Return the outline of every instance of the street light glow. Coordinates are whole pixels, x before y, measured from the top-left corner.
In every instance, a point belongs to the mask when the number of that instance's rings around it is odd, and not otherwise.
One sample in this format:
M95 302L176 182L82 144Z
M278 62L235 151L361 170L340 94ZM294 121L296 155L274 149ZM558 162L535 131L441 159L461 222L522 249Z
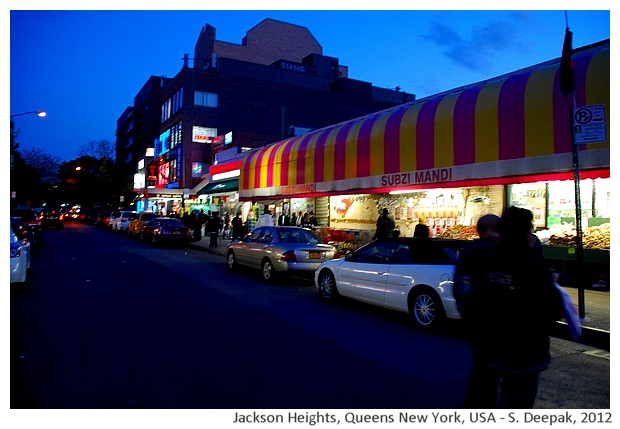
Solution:
M27 111L29 112L24 112L12 115L10 115L10 118L17 117L15 116L20 116L28 114L35 114L40 117L45 117L47 114L47 112L43 111Z

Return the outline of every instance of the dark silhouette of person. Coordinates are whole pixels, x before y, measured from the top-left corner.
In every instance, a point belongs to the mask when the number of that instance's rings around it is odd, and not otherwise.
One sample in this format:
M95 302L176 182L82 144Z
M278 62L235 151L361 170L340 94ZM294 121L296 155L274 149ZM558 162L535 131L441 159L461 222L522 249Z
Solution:
M383 240L392 238L392 234L395 228L395 223L393 219L389 214L389 210L387 208L383 208L381 213L376 222L376 232L372 239Z
M549 338L553 323L563 317L563 305L560 293L554 286L552 275L540 252L529 244L532 229L531 214L527 209L509 206L503 213L498 223L500 242L495 248L491 248L481 257L475 258L468 269L471 290L467 299L463 318L468 320L466 327L473 344L475 344L478 362L483 364L485 373L480 379L474 396L468 406L474 408L532 408L537 394L540 373L550 366ZM457 284L456 289L463 288Z

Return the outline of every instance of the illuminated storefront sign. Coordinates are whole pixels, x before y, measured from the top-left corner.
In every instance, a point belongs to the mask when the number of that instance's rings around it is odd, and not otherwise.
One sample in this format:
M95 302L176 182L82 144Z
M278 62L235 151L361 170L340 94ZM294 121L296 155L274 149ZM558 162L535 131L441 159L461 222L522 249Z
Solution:
M210 144L214 142L214 140L217 136L217 128L211 128L205 127L193 126L192 131L192 141L196 143L205 143Z

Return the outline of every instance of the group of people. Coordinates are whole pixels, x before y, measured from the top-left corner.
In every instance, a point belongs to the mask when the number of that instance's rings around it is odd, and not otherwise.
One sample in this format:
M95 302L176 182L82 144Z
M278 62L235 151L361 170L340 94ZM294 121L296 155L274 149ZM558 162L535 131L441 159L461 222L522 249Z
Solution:
M310 229L315 229L318 223L313 211L307 212L303 215L301 211L292 213L290 216L285 209L276 219L272 214L272 212L267 205L263 214L258 219L256 226L272 226L277 224L279 226L297 226Z

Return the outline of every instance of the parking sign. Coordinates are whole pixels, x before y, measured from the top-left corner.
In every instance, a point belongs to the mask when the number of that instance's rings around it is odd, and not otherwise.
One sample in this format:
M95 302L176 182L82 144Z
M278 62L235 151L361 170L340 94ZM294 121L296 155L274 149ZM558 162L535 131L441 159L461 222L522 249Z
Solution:
M575 144L585 144L607 142L606 129L605 105L591 105L572 109L572 126Z

